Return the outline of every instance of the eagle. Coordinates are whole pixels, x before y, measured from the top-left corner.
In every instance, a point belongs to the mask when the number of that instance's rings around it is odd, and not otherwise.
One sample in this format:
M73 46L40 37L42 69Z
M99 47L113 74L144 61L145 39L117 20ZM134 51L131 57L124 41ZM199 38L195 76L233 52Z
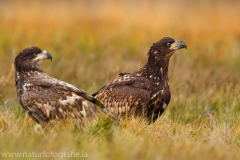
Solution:
M33 120L40 124L46 124L49 122L55 121L68 118L72 118L80 124L88 120L96 119L100 110L107 114L110 114L113 118L115 117L102 103L97 100L91 95L88 94L84 91L72 85L49 76L40 68L41 61L48 59L52 60L51 54L44 50L41 50L39 47L33 46L25 49L17 55L14 62L15 68L15 84L17 92L18 101L23 108Z
M174 40L173 38L165 37L160 40L152 45L148 53L148 60L146 64L141 68L134 72L130 72L120 73L118 78L114 80L108 84L102 87L100 90L92 95L101 102L112 111L115 115L122 116L132 115L137 116L142 116L146 117L149 123L155 122L158 117L162 114L168 105L170 101L171 97L171 93L169 88L168 69L169 62L170 58L174 53L175 51L183 48L187 48L187 45L183 41L179 40Z

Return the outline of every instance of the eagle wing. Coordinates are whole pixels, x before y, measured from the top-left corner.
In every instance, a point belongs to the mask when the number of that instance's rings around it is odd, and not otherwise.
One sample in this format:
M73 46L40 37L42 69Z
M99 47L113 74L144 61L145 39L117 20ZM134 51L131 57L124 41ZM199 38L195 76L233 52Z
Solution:
M43 122L47 122L51 119L60 119L65 118L69 115L77 119L81 120L86 117L91 118L96 118L97 106L101 108L102 111L109 114L114 117L112 113L97 100L92 96L68 83L46 76L42 78L27 79L27 82L23 86L23 92L21 95L20 100L23 107L27 110L29 115L36 121L39 123L43 121Z
M129 74L124 74L112 82L105 86L100 89L97 93L93 94L94 97L100 101L106 106L115 114L119 115L123 114L127 114L133 112L136 114L142 114L142 111L144 111L146 107L150 100L150 94L148 90L146 89L148 84L146 80L147 79L145 79L141 77L133 77Z

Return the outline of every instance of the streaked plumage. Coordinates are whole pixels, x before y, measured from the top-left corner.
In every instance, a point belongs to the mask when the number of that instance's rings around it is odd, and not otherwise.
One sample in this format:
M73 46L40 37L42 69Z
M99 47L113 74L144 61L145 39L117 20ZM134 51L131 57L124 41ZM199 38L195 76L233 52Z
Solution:
M119 77L103 87L96 93L92 95L100 101L111 110L114 114L121 115L143 115L147 117L150 122L154 122L164 111L169 103L171 96L168 80L168 68L169 60L172 55L176 50L187 47L183 41L176 41L171 38L166 37L152 45L148 53L148 60L146 64L141 68L134 72L128 73L121 73Z
M46 123L54 119L65 119L69 117L76 119L80 123L87 119L93 119L97 118L98 107L107 114L110 111L105 107L97 100L82 90L77 88L74 86L65 82L58 80L47 75L40 67L42 60L47 59L52 59L51 55L45 51L43 51L39 48L34 46L25 49L15 57L15 70L16 68L15 78L17 93L18 100L22 107L26 110L28 114L32 119L38 123Z

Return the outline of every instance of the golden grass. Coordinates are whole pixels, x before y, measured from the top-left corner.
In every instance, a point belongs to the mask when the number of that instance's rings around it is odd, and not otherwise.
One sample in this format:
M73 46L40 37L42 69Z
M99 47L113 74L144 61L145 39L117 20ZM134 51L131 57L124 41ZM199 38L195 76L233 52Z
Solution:
M85 150L88 154L88 159L185 159L239 159L240 135L239 123L240 117L240 87L239 78L240 58L239 54L240 48L240 20L237 15L240 15L239 2L235 1L200 1L194 2L186 0L174 1L112 1L106 0L101 2L95 1L73 1L69 2L61 1L10 1L0 2L0 118L0 143L1 152L26 151L52 151L61 152L74 150L79 151ZM97 91L100 87L116 77L119 72L133 71L142 66L147 61L147 53L150 46L164 36L168 36L185 41L189 49L178 51L170 60L169 74L172 97L170 104L162 117L155 123L151 125L145 124L144 120L131 118L124 121L122 126L111 125L106 121L100 120L95 124L88 125L81 128L74 128L70 123L59 125L54 128L47 129L43 135L36 134L33 129L35 123L25 115L17 101L14 83L14 73L12 65L15 57L21 50L30 45L36 45L50 52L53 56L53 62L44 62L42 68L51 76L68 82L90 93Z

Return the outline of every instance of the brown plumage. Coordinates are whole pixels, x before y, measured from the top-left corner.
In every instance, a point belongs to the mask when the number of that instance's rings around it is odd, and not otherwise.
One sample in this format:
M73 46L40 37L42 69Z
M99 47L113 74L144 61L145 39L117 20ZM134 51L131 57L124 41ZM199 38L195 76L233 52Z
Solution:
M154 122L164 111L169 103L171 96L168 80L168 70L169 60L173 53L177 50L183 48L187 48L186 44L182 41L178 41L171 38L166 37L152 45L148 53L148 60L146 64L141 68L134 72L128 73L120 73L119 77L103 87L96 93L92 95L106 106L114 113L118 115L143 115L147 117L150 122Z
M28 114L32 119L38 123L46 123L52 120L67 119L65 118L71 117L75 119L80 123L87 119L93 119L97 118L96 112L98 111L98 106L104 113L109 113L109 110L105 107L97 100L92 96L70 84L67 83L48 76L40 67L41 62L45 59L51 59L52 61L52 56L48 52L44 51L37 47L33 46L25 49L15 57L15 70L16 68L15 78L17 93L18 100L22 107L26 110ZM113 117L115 116L110 113Z

